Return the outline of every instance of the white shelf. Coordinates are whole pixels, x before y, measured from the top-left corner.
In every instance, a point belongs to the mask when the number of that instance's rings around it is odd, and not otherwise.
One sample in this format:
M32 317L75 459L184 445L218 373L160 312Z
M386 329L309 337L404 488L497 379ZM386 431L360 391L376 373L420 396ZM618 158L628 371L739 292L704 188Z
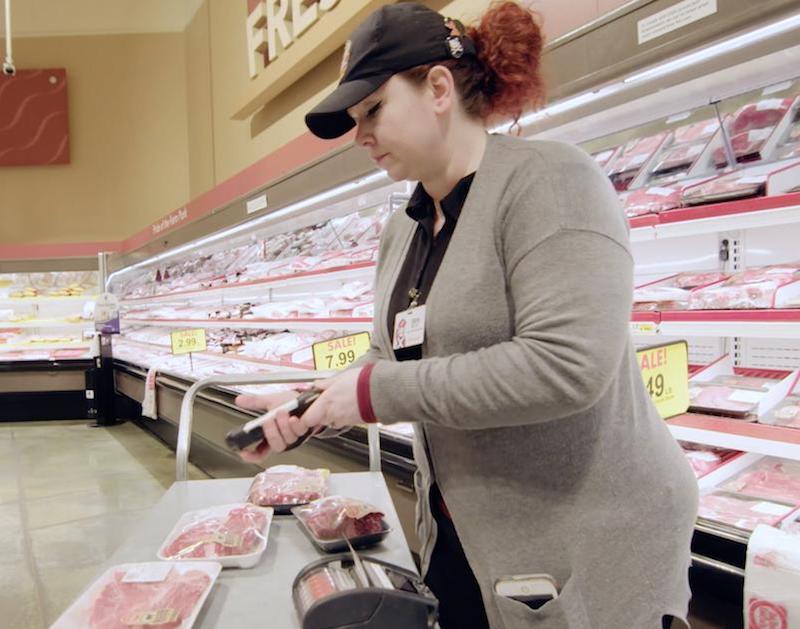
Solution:
M375 263L362 266L356 266L335 271L323 271L301 275L288 276L280 279L266 279L242 284L182 292L178 291L168 294L145 298L138 298L121 300L121 305L130 308L156 303L182 303L187 302L198 303L198 296L203 301L251 296L255 294L266 296L268 292L288 288L298 288L313 289L318 286L323 287L332 283L342 283L360 280L372 282L375 271Z
M670 430L676 439L719 447L795 460L800 460L800 430L765 425L700 415L685 415L667 422Z
M33 319L35 320L17 321L4 321L0 320L0 329L7 328L17 328L21 329L42 328L77 329L94 329L94 321L89 321L77 323L65 321L61 319Z
M763 322L751 321L669 321L659 323L659 333L666 336L733 337L781 339L779 338L800 338L800 322L768 321Z
M0 306L31 305L65 303L70 303L81 304L89 301L93 301L97 299L97 295L85 295L87 296L64 297L52 297L42 296L30 298L6 298L0 299Z
M364 331L371 331L373 325L371 320L367 321L357 320L349 321L342 319L331 320L295 319L245 320L167 320L124 318L122 324L135 324L160 327L190 329L194 328L215 329L225 328L236 329L278 329L301 330L334 330L359 332Z
M20 344L0 344L0 353L5 353L21 351L53 350L70 349L83 349L90 350L92 346L88 343L82 342L80 343L63 343L47 344L43 343L35 344L26 343Z

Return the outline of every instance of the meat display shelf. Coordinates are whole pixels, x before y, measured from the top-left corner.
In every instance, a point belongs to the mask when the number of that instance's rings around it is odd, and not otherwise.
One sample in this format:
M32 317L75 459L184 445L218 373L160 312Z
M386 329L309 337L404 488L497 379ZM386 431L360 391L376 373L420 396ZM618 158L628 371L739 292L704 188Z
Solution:
M372 318L308 318L286 319L249 319L245 320L225 319L212 320L204 319L141 319L128 317L123 320L124 323L133 323L159 327L184 328L205 328L216 329L220 328L241 329L266 329L317 330L372 331Z
M34 320L16 321L10 321L0 320L0 329L11 328L11 329L38 328L82 329L94 328L94 321L73 322L62 319L32 319Z
M800 430L796 429L773 426L722 417L688 413L666 421L675 439L719 447L785 458L800 461Z
M80 296L76 296L54 297L42 296L26 298L4 298L0 299L0 306L31 305L65 303L81 303L94 300L98 297L95 295L84 295Z
M0 353L23 351L48 350L84 349L91 350L91 344L86 342L77 342L75 343L31 343L9 344L0 344Z
M702 206L670 210L657 215L638 217L630 220L630 237L632 242L637 242L753 228L776 226L800 223L800 193L793 193L778 196L754 198Z
M289 275L272 277L229 285L188 291L174 291L168 294L146 297L122 299L121 304L126 306L143 305L154 303L177 302L189 300L200 296L204 299L249 296L253 294L254 289L267 289L272 290L280 288L307 286L323 283L338 282L350 282L358 280L372 281L375 268L375 262L364 262L352 265Z
M634 335L647 335L716 337L783 338L800 338L800 308L788 308L786 309L736 310L692 310L638 313L632 313L630 329Z
M306 365L284 361L271 360L254 358L230 352L222 353L208 350L194 353L197 355L207 356L213 359L241 361L251 363L267 366L283 368L289 370L309 370L313 368ZM122 343L162 351L166 354L171 353L171 346L146 342L133 339L120 337L119 340L114 339L114 343Z

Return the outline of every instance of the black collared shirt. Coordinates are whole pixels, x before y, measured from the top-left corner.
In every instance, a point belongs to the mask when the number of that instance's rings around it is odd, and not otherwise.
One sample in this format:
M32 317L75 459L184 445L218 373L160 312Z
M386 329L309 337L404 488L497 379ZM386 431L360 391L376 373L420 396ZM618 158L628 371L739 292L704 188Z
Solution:
M387 314L387 322L390 338L393 338L395 317L397 313L408 309L411 302L409 291L415 288L419 291L417 306L425 303L454 231L474 177L474 172L461 179L450 192L440 201L445 218L445 223L437 235L433 236L435 217L435 209L433 200L419 183L406 208L407 215L419 224L413 237L405 260L399 274L391 297ZM418 345L394 351L397 360L419 360L422 356L422 347Z

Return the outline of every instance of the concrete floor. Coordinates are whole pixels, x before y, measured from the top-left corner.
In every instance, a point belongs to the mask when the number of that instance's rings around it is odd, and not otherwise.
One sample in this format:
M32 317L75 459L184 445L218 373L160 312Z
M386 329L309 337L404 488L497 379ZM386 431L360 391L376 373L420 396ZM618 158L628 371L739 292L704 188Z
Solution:
M90 428L87 421L61 422L0 423L0 625L5 629L37 629L48 627L88 584L100 567L136 527L137 516L157 502L174 479L174 454L164 445L134 425L126 424L109 428ZM189 478L194 479L208 478L203 472L190 465Z

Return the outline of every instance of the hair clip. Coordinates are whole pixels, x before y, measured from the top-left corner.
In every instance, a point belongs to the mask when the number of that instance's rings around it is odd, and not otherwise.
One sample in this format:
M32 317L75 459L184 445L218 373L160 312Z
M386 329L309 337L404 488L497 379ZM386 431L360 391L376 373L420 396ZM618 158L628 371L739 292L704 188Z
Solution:
M466 29L460 21L449 18L445 18L444 24L450 31L450 35L446 41L450 55L457 59L463 56L464 52L464 47L461 39L466 33Z

